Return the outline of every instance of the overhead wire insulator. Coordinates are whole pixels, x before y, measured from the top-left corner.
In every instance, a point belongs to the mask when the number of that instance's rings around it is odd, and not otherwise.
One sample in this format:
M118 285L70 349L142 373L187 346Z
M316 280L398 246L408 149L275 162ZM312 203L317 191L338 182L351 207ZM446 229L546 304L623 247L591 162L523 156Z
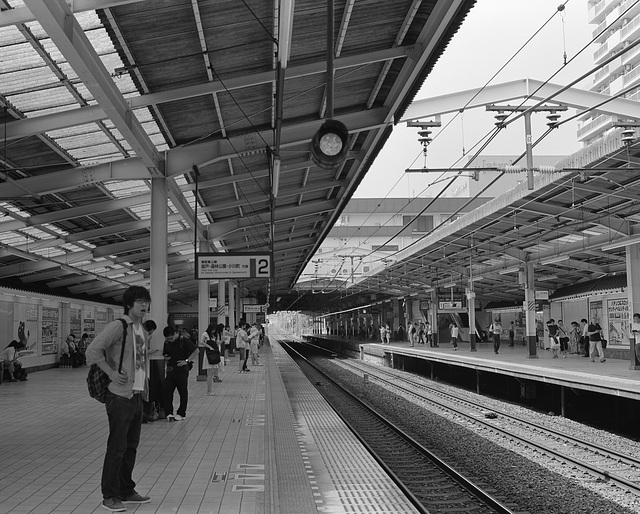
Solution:
M539 166L538 168L538 172L548 174L557 173L559 170L554 166L550 165L546 165L544 166Z
M547 119L550 121L546 124L551 128L556 128L558 124L558 119L560 118L560 114L558 114L554 111L551 112L551 113L547 115Z
M507 174L523 173L527 169L521 166L511 165L506 165L504 169L504 173Z
M621 135L621 142L627 145L631 144L636 138L636 129L634 128L626 128L622 130Z
M499 113L494 116L497 121L495 123L496 126L502 126L509 115L508 113L505 113L501 111Z

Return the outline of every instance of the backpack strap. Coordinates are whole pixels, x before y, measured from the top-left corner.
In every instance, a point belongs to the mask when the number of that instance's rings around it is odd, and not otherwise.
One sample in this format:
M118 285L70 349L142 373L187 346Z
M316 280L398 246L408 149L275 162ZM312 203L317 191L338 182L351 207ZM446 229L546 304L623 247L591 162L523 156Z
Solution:
M123 326L123 335L121 349L120 361L118 369L118 373L122 372L121 371L124 352L125 345L126 341L127 329L128 325L125 319L121 318L118 318L121 322Z

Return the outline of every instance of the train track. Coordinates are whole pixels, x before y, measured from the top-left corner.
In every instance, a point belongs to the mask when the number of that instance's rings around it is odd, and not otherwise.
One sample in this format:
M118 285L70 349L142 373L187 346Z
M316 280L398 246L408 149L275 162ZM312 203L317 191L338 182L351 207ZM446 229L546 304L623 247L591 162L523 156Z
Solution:
M293 346L299 346L292 341L281 340L280 343L296 361L303 371L326 399L415 505L422 512L434 514L452 512L461 512L513 514L512 510L485 491L482 486L468 479L378 413L360 399L348 392L300 354Z
M427 404L440 410L446 409L462 423L468 426L473 425L476 431L483 430L490 430L526 448L540 452L617 486L640 496L640 460L634 457L610 448L580 439L551 428L477 402L427 384L424 380L410 378L407 374L386 368L366 364L361 361L341 360L338 365L364 376L373 383L377 383L389 390L420 404Z

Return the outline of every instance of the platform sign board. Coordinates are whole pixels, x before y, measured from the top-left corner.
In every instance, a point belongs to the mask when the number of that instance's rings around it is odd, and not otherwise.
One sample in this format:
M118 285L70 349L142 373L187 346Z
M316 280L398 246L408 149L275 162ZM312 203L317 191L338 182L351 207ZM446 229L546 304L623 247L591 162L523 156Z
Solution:
M244 313L261 313L266 311L266 305L245 304L244 306L243 304L243 309Z
M200 280L270 278L271 274L271 260L269 254L249 253L196 253L196 267L195 278Z
M438 301L438 310L448 312L464 312L466 309L462 301Z
M534 294L535 298L535 300L548 300L549 298L549 291L547 290L535 290Z

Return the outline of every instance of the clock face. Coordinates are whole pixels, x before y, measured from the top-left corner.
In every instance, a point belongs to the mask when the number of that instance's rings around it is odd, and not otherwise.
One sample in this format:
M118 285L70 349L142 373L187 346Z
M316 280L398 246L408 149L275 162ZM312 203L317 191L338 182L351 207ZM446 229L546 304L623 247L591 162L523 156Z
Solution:
M324 155L330 156L334 156L340 153L342 149L342 141L340 137L336 134L332 133L327 133L320 138L319 145L320 149Z

